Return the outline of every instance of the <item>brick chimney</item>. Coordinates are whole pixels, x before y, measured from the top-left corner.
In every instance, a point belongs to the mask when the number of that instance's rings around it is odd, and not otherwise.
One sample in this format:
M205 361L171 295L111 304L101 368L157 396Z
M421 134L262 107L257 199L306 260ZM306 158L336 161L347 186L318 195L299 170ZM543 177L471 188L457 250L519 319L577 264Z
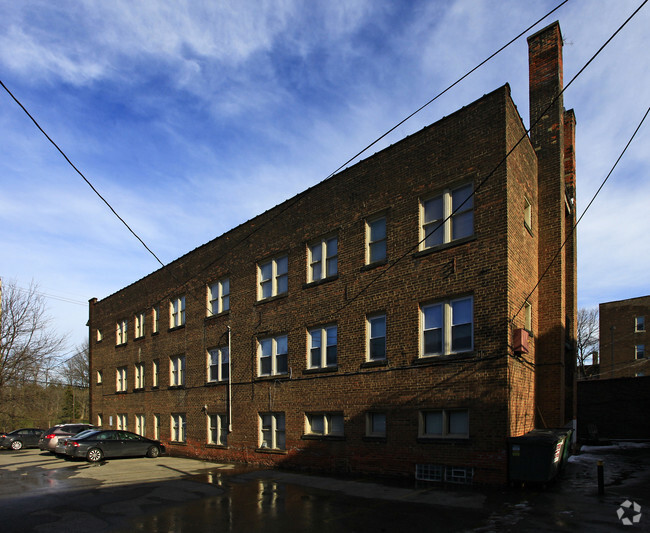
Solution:
M547 271L538 288L538 328L535 345L537 427L562 427L575 416L575 358L574 354L576 314L575 240L572 229L575 218L575 161L574 138L575 117L572 112L565 112L561 93L563 86L562 36L558 22L555 22L528 38L529 52L530 139L538 157L538 233L539 237L538 264L540 273ZM549 268L551 261L563 244L568 235L570 240Z

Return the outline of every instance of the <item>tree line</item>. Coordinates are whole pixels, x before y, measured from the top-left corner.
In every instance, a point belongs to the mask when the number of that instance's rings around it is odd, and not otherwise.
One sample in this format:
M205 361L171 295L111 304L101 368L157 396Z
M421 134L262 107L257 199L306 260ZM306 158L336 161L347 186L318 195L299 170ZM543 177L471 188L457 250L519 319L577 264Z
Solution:
M87 341L70 352L67 357L61 355L67 344L66 336L59 333L53 328L44 297L37 291L37 286L33 283L26 289L19 288L14 281L3 284L0 280L0 430L8 431L22 427L41 427L45 429L57 423L87 420L89 413L89 355Z

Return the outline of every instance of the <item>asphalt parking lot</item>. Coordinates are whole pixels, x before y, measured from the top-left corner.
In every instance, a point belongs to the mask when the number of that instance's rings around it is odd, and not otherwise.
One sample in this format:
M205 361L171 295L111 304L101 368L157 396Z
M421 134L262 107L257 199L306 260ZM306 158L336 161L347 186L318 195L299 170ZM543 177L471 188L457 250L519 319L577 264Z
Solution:
M357 531L456 531L492 532L511 531L650 531L650 446L635 445L590 449L571 460L561 480L547 487L501 488L483 489L475 488L380 484L367 480L341 479L271 470L258 470L239 466L174 457L117 459L91 464L81 461L67 461L38 450L0 451L0 527L2 532L25 531L43 532L168 531L296 531L328 532ZM605 495L598 496L595 465L598 459L605 460ZM633 522L626 527L619 516L620 511ZM627 500L639 507L620 508Z

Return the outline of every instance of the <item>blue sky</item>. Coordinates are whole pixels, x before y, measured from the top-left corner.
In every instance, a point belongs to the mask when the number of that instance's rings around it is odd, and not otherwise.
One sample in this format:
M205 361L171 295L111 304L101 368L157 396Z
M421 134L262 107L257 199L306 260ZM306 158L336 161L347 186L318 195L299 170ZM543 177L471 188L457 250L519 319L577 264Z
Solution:
M338 2L281 0L221 2L180 1L0 0L0 78L77 166L165 264L327 177L345 161L561 2L516 0L398 1L365 0ZM103 298L160 267L53 148L5 92L0 91L0 277L26 288L33 279L45 294L55 325L76 346L86 337L87 301L92 297ZM584 210L650 104L650 6L645 6L565 93L565 107L576 110L578 211ZM650 294L648 216L650 193L650 122L645 125L579 227L579 306L594 306L601 302ZM372 148L363 158L435 121L508 82L525 125L529 125L527 47L525 36ZM643 0L571 0L529 34L558 19L564 36L564 78L567 83Z

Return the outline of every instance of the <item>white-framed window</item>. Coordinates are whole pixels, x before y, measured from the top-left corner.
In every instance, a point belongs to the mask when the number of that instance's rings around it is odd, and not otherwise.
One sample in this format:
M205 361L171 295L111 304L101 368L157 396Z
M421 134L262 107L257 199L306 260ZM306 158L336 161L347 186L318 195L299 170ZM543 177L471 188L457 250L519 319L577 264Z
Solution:
M469 438L469 411L466 409L438 409L436 410L425 410L419 412L419 436L425 438Z
M177 356L170 357L170 386L174 387L183 386L185 385L185 356L179 355Z
M135 381L135 389L143 389L145 385L145 367L144 363L135 363L134 368L135 366L135 371L134 375Z
M159 306L154 306L152 309L152 333L158 333L159 331L159 319L160 313Z
M172 414L170 418L170 426L171 440L174 442L185 442L186 438L186 416L183 412L183 414Z
M374 314L367 317L367 355L368 361L381 361L386 359L386 314Z
M135 315L135 338L142 338L145 334L145 312L140 312Z
M524 327L527 331L532 332L532 305L527 300L524 304Z
M307 413L305 419L306 423L305 428L306 435L327 436L344 436L344 418L342 413Z
M460 353L473 350L473 298L470 296L421 306L421 356L433 356Z
M266 338L258 340L258 376L264 376L282 374L288 373L288 342L286 334L278 336Z
M645 316L638 316L636 317L635 318L635 332L644 332L646 331L645 326Z
M224 414L211 414L207 416L208 426L208 444L218 445L223 446L227 446L227 439L228 429L227 416Z
M160 440L160 423L161 419L159 414L154 414L153 417L153 430L154 434L153 438L156 440Z
M103 339L103 334L101 330L99 329L97 329L96 332L96 340L97 342L101 342Z
M286 255L258 264L258 300L261 300L289 292L288 291L288 257Z
M96 426L97 428L101 428L103 423L103 415L100 413L98 413L96 419L97 423Z
M366 221L366 264L370 264L382 261L387 258L387 243L386 216L376 218Z
M285 428L285 413L259 413L259 446L263 449L275 449L282 450L286 449Z
M207 316L212 316L229 310L230 306L230 283L229 278L224 278L208 286L208 295Z
M229 349L227 345L223 347L208 350L208 382L224 381L229 379Z
M126 319L122 319L117 322L116 327L116 345L126 344L127 338L128 320Z
M386 437L386 413L380 412L367 412L366 415L366 436L371 437Z
M159 377L160 361L157 359L152 361L152 387L159 387Z
M128 418L127 414L121 413L123 414L117 414L117 429L120 430L124 430L124 431L128 430Z
M420 210L421 227L420 234L420 246L422 250L430 248L462 238L472 236L474 231L473 198L473 186L469 184L452 190L448 190L438 196L421 201Z
M135 417L135 433L142 436L145 436L145 429L146 431L145 422L145 415L143 414L136 414Z
M116 392L127 392L127 366L123 366L116 369Z
M309 336L309 358L308 362L309 368L319 368L332 367L337 365L337 325L328 325L310 329L308 332Z
M96 383L98 384L102 384L103 382L103 371L101 370L97 370L96 375Z
M635 345L635 358L637 359L641 359L645 358L645 345L643 344L639 344Z
M185 296L182 296L173 298L170 302L170 328L180 327L185 324Z
M530 201L525 196L524 201L524 223L526 227L530 230L532 230L532 207Z
M309 264L308 281L310 282L319 280L336 275L338 272L338 240L336 236L325 238L309 246Z

